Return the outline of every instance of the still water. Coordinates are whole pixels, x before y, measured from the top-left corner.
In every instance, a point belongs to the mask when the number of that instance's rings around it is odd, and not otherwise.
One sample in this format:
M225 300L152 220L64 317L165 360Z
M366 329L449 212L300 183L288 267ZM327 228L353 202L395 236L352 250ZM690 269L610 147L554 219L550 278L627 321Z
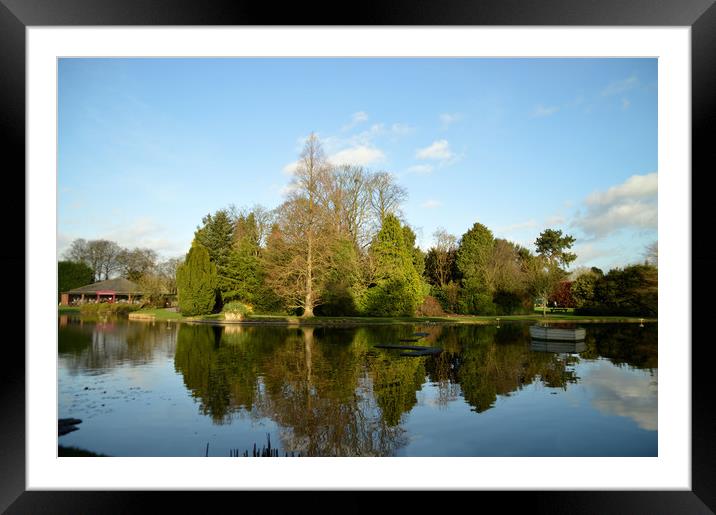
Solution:
M60 444L112 456L206 456L252 455L254 444L259 450L269 442L283 455L318 456L657 456L657 324L586 324L585 342L550 346L530 338L529 325L473 326L402 325L349 328L301 328L235 325L226 327L197 324L116 320L101 322L63 315L59 317L59 418L81 418L78 430L58 438ZM403 356L400 350L379 348L375 345L400 344L441 348L439 355Z

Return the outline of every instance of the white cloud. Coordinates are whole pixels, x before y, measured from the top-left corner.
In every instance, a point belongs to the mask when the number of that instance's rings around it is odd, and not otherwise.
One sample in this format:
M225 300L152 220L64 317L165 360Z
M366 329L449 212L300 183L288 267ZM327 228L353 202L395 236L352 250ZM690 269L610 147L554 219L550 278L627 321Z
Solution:
M602 92L602 95L606 96L620 94L635 88L639 86L639 80L636 75L631 75L629 78L613 81L609 84L606 87Z
M439 117L443 128L446 128L451 125L463 119L463 113L442 113Z
M282 170L285 175L290 175L288 176L294 175L298 166L298 161L294 161L285 165Z
M628 227L646 229L656 229L658 217L658 210L655 203L636 202L632 202L611 206L607 209L599 213L592 213L583 217L578 220L578 225L582 230L588 234L596 236L604 236L621 229Z
M539 103L533 110L530 117L536 118L543 117L547 117L552 115L559 111L559 106L545 106Z
M611 187L605 192L594 192L587 197L586 203L591 206L611 204L620 200L647 198L656 196L658 192L658 173L654 172L646 175L634 175L630 177L623 183L619 185Z
M391 135L400 136L412 133L416 129L412 126L407 124L401 123L393 123L390 128Z
M159 252L166 251L174 252L178 249L175 243L169 240L165 235L166 231L164 227L157 223L151 217L141 217L134 220L128 224L115 227L106 232L106 239L117 242L121 246L129 248L140 247L146 247L151 248Z
M360 165L367 165L372 163L379 162L385 159L385 154L378 148L366 145L357 145L359 146L350 147L339 151L329 157L328 160L335 165L347 164Z
M417 159L428 159L444 161L449 160L455 156L450 149L448 141L444 139L435 141L427 147L423 148L417 150L416 155Z
M628 98L623 98L622 101L622 108L625 110L629 108L631 104L631 103Z
M603 192L594 192L585 199L586 211L578 214L573 224L583 230L588 236L597 237L602 237L625 228L648 229L656 229L658 225L658 213L657 198L658 175L657 172L645 175L634 175L621 184L614 186Z
M349 130L359 124L366 122L369 118L368 114L364 111L360 111L355 113L351 117L351 121L347 124L342 127L341 130L345 131Z
M433 209L442 206L442 204L439 200L429 199L420 206L427 209Z
M586 266L590 264L592 260L609 256L614 256L615 250L611 248L608 248L590 243L586 243L582 244L576 244L572 250L577 256L577 258L571 267Z
M431 173L434 169L433 165L427 164L419 164L408 167L406 171L409 173L423 174L427 174Z

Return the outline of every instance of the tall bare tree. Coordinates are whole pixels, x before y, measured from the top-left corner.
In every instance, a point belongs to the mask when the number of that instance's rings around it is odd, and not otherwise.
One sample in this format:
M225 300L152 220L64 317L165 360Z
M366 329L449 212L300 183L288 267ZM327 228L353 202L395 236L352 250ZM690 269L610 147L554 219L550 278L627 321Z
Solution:
M435 243L431 250L434 261L434 270L431 270L437 282L437 286L443 287L451 280L457 246L457 239L454 235L450 234L443 228L439 227L433 234Z
M121 249L117 256L118 265L120 272L124 277L133 281L137 281L143 276L155 272L158 256L154 250L147 248L137 248L131 249Z
M329 201L331 171L322 149L319 139L312 133L305 142L293 180L293 189L287 200L278 210L278 222L269 239L266 253L267 279L276 292L282 297L289 307L303 308L303 317L313 316L314 309L320 302L320 284L323 279L322 274L327 265L332 231L327 208Z
M407 199L408 195L407 190L396 183L394 178L389 172L381 171L372 175L370 182L370 206L377 223L378 227L382 224L383 219L388 215L392 214L401 219L400 205Z
M328 194L329 206L332 215L334 227L338 233L352 240L358 249L366 248L370 241L370 233L369 222L371 214L370 210L371 194L371 175L365 171L361 166L343 165L333 169L330 177Z
M65 256L68 260L86 263L94 272L95 280L107 279L120 269L118 257L122 249L116 242L102 239L96 240L75 239L72 243Z

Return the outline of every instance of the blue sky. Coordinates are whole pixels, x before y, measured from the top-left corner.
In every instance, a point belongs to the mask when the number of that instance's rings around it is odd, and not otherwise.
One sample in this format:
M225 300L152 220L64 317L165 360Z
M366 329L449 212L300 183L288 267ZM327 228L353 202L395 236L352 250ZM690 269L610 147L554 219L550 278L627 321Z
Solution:
M281 203L304 138L313 130L322 141L327 155L335 162L349 161L393 173L410 195L402 210L425 250L431 245L433 232L440 226L459 237L476 221L487 225L496 235L530 246L545 227L562 229L576 238L577 265L611 267L642 261L645 246L657 239L657 59L243 59L140 59L61 59L59 63L58 188L58 253L62 253L74 238L109 238L124 246L150 247L166 258L185 254L202 216L232 204L241 207L259 203L271 209Z

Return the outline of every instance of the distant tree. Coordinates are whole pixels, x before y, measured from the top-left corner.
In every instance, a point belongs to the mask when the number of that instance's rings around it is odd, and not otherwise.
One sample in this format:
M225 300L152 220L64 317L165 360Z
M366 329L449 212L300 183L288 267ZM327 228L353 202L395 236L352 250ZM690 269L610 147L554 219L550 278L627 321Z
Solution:
M221 209L213 214L206 215L202 220L202 226L198 227L195 233L195 240L201 245L207 249L211 260L216 266L218 279L218 288L222 296L233 290L230 267L231 254L234 248L234 241L235 223L228 209Z
M193 316L211 313L216 303L217 297L218 280L216 266L210 259L208 250L200 244L195 239L183 263L177 268L177 291L179 307L182 314L186 316Z
M562 230L545 229L535 241L536 250L538 254L548 259L552 265L566 267L577 258L576 254L568 252L574 243L576 239L569 235L562 235Z
M102 239L96 240L75 239L64 255L67 260L78 262L83 262L89 266L93 270L96 281L109 279L115 272L119 271L119 264L118 257L122 249L116 242Z
M161 275L154 273L148 273L138 277L136 281L142 294L142 301L144 305L149 305L155 307L164 307L166 298L167 295L171 293L167 287L167 283Z
M497 312L501 314L512 314L521 309L532 309L532 299L529 298L527 284L528 280L526 263L531 257L530 251L508 240L497 238L494 242L492 253L486 269L488 291L493 292L493 302L496 306Z
M389 215L394 215L399 218L401 214L400 211L400 206L407 198L408 194L405 188L395 183L395 179L390 173L382 171L372 175L369 185L370 193L370 205L372 212L379 227L382 226L382 222L385 217Z
M545 255L537 255L528 260L526 264L527 284L529 293L535 298L540 300L544 317L546 315L546 308L549 297L555 290L561 281L566 277L566 273Z
M600 276L601 275L589 271L578 276L571 284L570 291L576 308L581 308L592 303L594 299L594 291L595 285Z
M529 280L528 281L530 292L542 301L543 315L546 316L546 307L548 300L558 287L559 283L567 277L567 272L562 268L567 266L577 258L576 254L568 252L576 239L569 235L563 235L561 230L545 229L535 241L537 256L530 261L527 268Z
M651 265L658 268L658 241L655 241L648 245L645 251L645 260L646 264Z
M347 237L338 237L330 243L329 260L325 273L325 280L323 284L322 302L317 308L316 313L323 316L350 316L357 315L362 306L362 297L364 293L364 286L361 279L361 270L360 257L353 240Z
M228 255L231 250L233 242L234 224L229 213L226 209L220 209L215 213L206 215L202 220L202 224L195 232L195 240L207 250L212 261L216 264L218 268L225 266L228 260Z
M425 259L426 275L430 283L441 288L450 281L455 279L454 274L455 263L457 247L457 241L456 237L450 234L443 228L438 228L433 234L435 244L428 252Z
M398 219L395 215L387 214L383 220L382 227L374 239L369 251L375 264L375 284L366 292L366 314L377 316L413 316L415 311L422 301L425 293L420 275L416 271L413 261L412 249L406 244L404 238L405 232Z
M461 305L461 310L467 313L490 314L494 313L495 309L492 299L493 292L490 288L488 270L494 247L494 238L492 232L483 224L475 223L461 238L456 257L457 267L462 276Z
M335 232L350 239L358 249L363 249L369 245L371 237L371 203L373 190L371 190L373 177L363 167L348 165L334 167L327 188L327 199L329 203L329 210Z
M79 287L90 284L94 281L94 271L86 264L82 262L66 261L58 261L58 294Z
M131 250L127 249L121 249L117 256L117 261L120 272L122 276L132 281L138 281L142 276L150 274L154 272L157 265L158 256L154 250L147 248L137 248Z
M178 268L183 262L183 257L171 258L159 263L157 266L157 273L162 279L168 294L176 294L177 287L176 284L176 277Z
M605 314L635 316L656 316L658 312L658 269L651 265L632 265L626 267L613 269L603 276L598 276L594 282L592 299L579 307L579 313L588 314Z
M575 300L572 295L571 291L572 283L571 281L563 280L556 286L549 299L549 303L557 303L555 304L560 307L575 308Z
M82 262L88 265L94 272L99 269L98 263L96 266L88 260L89 256L88 245L88 241L82 238L74 239L66 251L65 250L64 256L65 260L75 262Z
M422 277L425 270L425 255L421 249L416 244L416 235L412 228L407 225L403 225L403 237L404 243L410 254L413 265L419 276Z

